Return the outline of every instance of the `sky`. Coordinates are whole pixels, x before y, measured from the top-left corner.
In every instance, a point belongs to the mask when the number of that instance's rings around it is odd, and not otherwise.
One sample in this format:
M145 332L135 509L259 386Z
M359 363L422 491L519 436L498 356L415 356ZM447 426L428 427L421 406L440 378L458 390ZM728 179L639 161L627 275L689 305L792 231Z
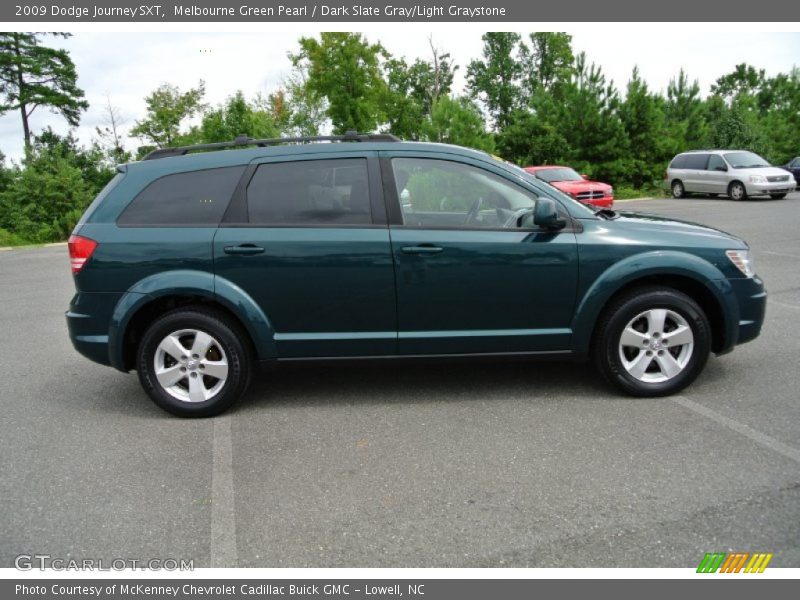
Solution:
M77 68L79 86L84 90L90 107L83 115L76 133L83 143L90 143L95 135L95 127L104 123L107 96L122 116L124 132L145 114L144 97L162 83L168 82L184 89L195 86L201 78L206 84L206 102L215 106L239 88L249 97L273 91L292 70L286 53L297 51L298 31L243 32L185 33L77 32L67 40L51 38L47 43L67 48ZM600 33L607 23L572 30L574 52L585 51L589 61L601 65L607 78L623 89L635 65L652 90L665 91L670 79L683 68L692 79L698 79L704 95L719 76L732 71L737 63L747 62L765 70L768 75L789 71L794 65L800 66L800 33L756 33L706 32L695 28L678 32L671 24L652 26L631 23L624 31L619 27ZM371 42L380 41L394 56L429 58L428 37L432 35L435 46L449 53L459 66L453 91L462 93L465 83L466 65L482 53L481 31L443 24L432 31L403 27L373 29L365 35ZM19 160L22 152L22 130L19 115L13 112L0 117L0 150L8 159ZM32 130L36 132L49 125L64 134L69 128L64 120L39 107L31 117ZM131 139L126 145L131 150L143 142Z

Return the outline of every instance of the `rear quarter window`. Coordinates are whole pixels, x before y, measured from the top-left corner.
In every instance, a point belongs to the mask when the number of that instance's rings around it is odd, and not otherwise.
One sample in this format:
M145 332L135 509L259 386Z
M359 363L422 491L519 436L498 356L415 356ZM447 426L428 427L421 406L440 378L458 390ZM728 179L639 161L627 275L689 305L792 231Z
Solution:
M675 157L671 163L670 166L671 169L680 169L685 168L687 156L685 155L680 155Z
M233 193L244 171L244 166L209 169L167 175L155 180L141 191L122 213L117 221L118 226L189 227L217 226L221 220Z

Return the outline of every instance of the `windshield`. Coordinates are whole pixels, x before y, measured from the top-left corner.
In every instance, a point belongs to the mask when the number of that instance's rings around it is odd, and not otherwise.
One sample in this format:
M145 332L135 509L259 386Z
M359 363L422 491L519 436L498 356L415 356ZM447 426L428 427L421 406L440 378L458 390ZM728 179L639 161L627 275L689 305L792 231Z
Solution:
M535 172L535 176L540 179L547 182L574 181L581 181L583 179L577 172L570 168L549 168L547 169L540 169Z
M724 156L727 162L735 169L768 167L772 166L767 161L755 153L743 151L744 152L736 152L726 153Z

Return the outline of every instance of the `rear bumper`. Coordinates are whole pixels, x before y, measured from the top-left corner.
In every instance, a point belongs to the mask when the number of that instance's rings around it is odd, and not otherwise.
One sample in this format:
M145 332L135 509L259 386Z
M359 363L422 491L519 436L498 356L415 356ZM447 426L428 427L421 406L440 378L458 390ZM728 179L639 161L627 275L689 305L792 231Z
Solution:
M114 308L122 294L116 293L77 293L73 298L65 315L70 339L75 349L81 354L92 361L105 365L111 365L109 350L109 325Z

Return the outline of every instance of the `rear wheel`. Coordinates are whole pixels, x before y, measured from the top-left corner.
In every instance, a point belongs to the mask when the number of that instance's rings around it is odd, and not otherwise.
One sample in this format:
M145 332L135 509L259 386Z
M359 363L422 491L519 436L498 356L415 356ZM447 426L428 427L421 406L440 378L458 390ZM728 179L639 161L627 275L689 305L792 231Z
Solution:
M781 199L785 198L787 194L785 193L780 193L776 194L770 194L771 198L774 199Z
M674 198L683 198L686 194L685 189L683 184L680 180L676 180L672 182L671 187L672 194Z
M740 182L737 181L730 184L728 190L728 194L730 198L736 201L743 200L747 200L747 193L744 185Z
M146 331L139 346L137 357L137 367L141 384L153 401L162 408L178 416L191 417L207 417L222 413L243 395L249 382L252 362L247 341L237 324L216 311L199 308L173 310L157 319Z
M599 323L593 351L595 365L608 381L629 394L646 397L661 396L676 393L691 383L703 369L710 352L711 339L708 319L698 304L688 296L673 289L652 287L637 289L619 299L607 309Z

